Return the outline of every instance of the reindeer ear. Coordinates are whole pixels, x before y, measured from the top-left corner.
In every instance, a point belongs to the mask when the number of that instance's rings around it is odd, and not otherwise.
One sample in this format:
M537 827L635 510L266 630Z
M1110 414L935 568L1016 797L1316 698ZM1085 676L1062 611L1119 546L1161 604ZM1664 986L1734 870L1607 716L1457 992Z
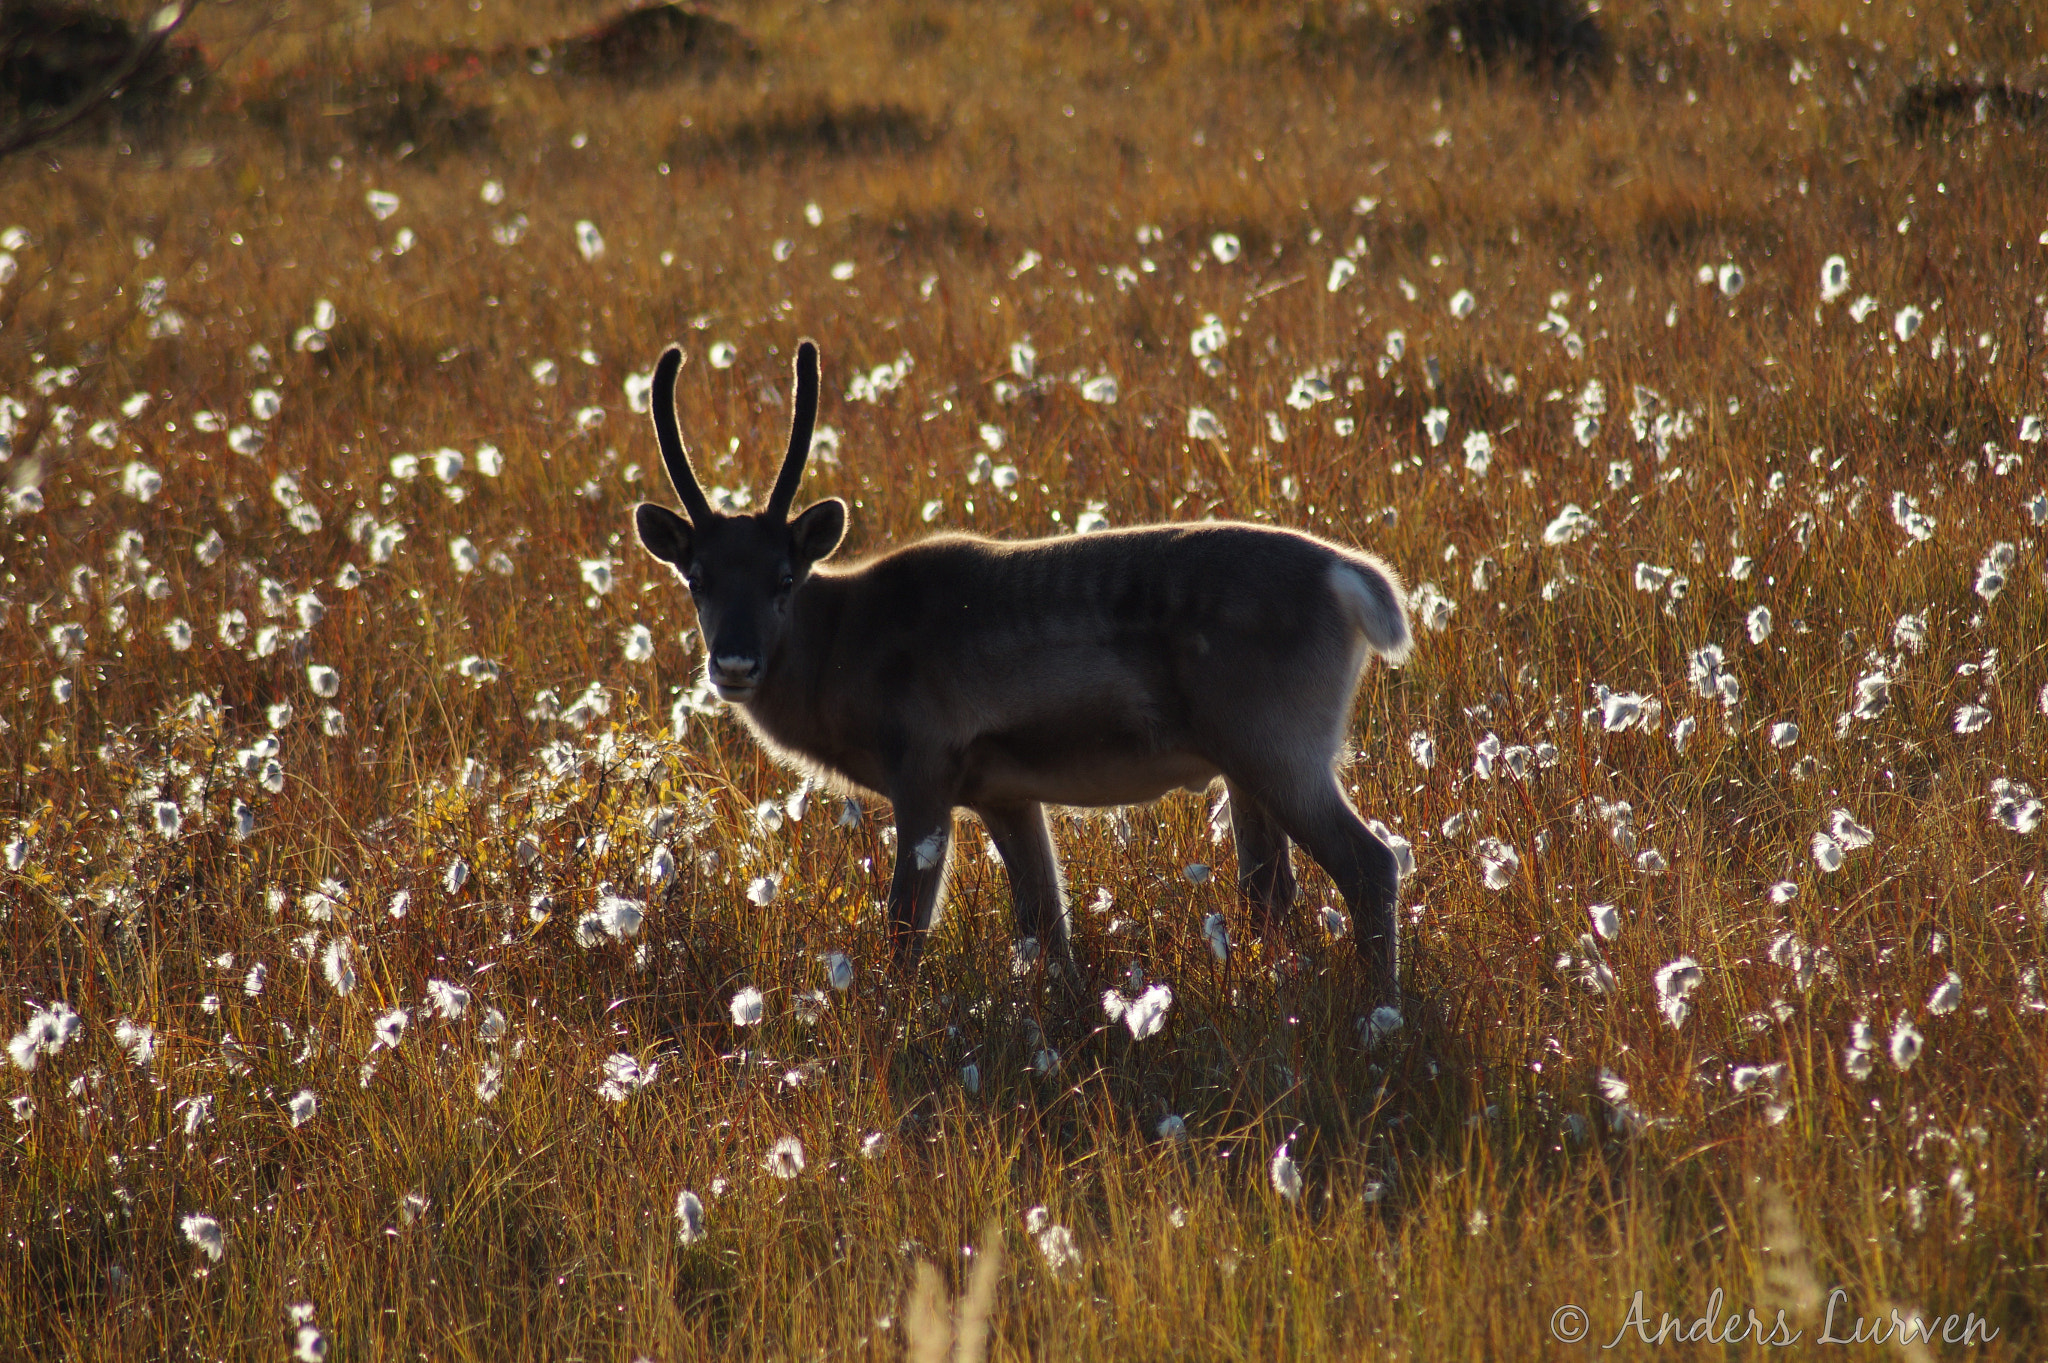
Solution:
M838 498L829 498L809 507L790 523L794 554L807 565L828 557L839 546L846 528L847 506Z
M641 543L651 555L681 570L686 568L693 552L693 530L689 522L666 507L651 503L640 503L635 512L636 526Z

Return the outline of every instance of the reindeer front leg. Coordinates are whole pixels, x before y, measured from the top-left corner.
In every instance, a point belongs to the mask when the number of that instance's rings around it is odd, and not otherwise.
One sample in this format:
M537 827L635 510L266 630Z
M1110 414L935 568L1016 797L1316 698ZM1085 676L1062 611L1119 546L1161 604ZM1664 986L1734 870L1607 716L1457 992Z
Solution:
M891 954L899 970L913 971L923 949L925 936L935 921L948 869L952 830L952 806L927 797L899 797L895 802L897 846L888 903Z

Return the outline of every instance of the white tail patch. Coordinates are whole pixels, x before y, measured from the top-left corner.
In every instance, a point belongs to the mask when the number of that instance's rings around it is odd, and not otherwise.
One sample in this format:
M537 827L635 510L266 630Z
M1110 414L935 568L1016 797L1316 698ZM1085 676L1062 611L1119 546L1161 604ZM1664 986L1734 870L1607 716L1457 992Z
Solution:
M1391 570L1373 560L1349 559L1331 564L1328 581L1344 609L1371 648L1391 665L1398 666L1411 654L1412 640L1401 586Z

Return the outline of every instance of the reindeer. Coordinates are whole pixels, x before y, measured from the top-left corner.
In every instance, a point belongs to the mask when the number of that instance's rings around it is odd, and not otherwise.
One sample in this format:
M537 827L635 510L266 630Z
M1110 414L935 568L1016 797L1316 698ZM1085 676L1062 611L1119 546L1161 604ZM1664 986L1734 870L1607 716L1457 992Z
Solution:
M677 426L673 392L683 353L671 346L655 367L651 410L665 466L688 519L652 502L635 509L642 546L681 575L695 603L709 683L778 759L841 789L874 792L892 802L898 842L888 900L890 943L899 970L913 970L941 902L956 807L972 810L990 834L1008 873L1017 935L1040 940L1071 968L1069 910L1044 806L1126 806L1225 781L1241 887L1263 934L1282 924L1297 895L1289 842L1298 842L1335 881L1352 913L1356 942L1380 1002L1397 1004L1397 860L1349 805L1334 775L1359 678L1370 652L1398 664L1412 646L1400 580L1380 559L1297 531L1242 523L1169 524L1019 542L936 534L848 568L824 567L846 531L847 505L833 497L788 516L809 452L819 393L819 351L806 339L796 352L794 413L787 453L763 511L718 514L701 491Z

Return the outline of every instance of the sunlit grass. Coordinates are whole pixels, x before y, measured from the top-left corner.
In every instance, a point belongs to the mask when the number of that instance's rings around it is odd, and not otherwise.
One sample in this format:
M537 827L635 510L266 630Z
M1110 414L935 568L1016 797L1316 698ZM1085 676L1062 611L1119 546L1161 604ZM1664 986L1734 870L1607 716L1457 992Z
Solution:
M1606 6L1616 70L1575 85L1433 61L1391 10L1168 4L761 4L741 13L761 61L657 85L427 60L450 46L525 52L599 10L292 8L265 31L226 6L195 21L222 74L207 106L158 144L76 143L0 166L0 778L0 1075L0 1352L40 1357L288 1357L310 1327L340 1357L902 1357L908 1321L980 1301L994 1357L1532 1357L1554 1350L1553 1311L1576 1303L1605 1344L1641 1291L1651 1314L1783 1309L1815 1354L1824 1316L1976 1315L1999 1358L2039 1352L2045 1030L2041 804L2048 782L2042 335L2048 196L2037 136L1996 117L1901 132L1889 102L1921 75L2040 77L2044 40L2018 20L1758 4L1695 14ZM1406 668L1367 673L1346 782L1361 812L1407 842L1404 1025L1375 1032L1336 893L1306 861L1292 948L1256 939L1208 799L1054 819L1093 992L1172 990L1155 1035L1015 968L1001 867L963 820L947 917L916 981L888 976L879 906L894 849L886 805L847 803L774 766L701 685L686 595L632 541L632 504L668 495L641 408L660 345L683 344L682 422L713 500L761 497L786 427L789 354L802 334L824 349L826 398L805 494L851 501L850 556L946 528L1014 537L1217 515L1299 526L1384 555L1411 583L1419 646ZM262 115L324 70L314 109L340 109L342 73L436 72L468 141L366 149L341 115ZM992 1286L969 1287L993 1223L1005 1256ZM922 1261L944 1280L910 1308Z

